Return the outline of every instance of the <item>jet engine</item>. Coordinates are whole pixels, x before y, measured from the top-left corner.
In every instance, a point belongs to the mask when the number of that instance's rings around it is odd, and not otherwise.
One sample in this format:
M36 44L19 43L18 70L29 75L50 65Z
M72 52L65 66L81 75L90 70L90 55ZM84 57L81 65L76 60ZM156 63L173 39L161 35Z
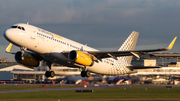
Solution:
M22 52L20 51L16 53L15 56L15 60L19 63L27 66L34 67L38 67L39 65L39 59L38 61L35 57L28 53L24 53L23 55L23 59L22 56Z
M94 62L90 56L86 53L85 53L81 51L73 50L69 53L68 57L70 60L76 63L86 66L92 66Z

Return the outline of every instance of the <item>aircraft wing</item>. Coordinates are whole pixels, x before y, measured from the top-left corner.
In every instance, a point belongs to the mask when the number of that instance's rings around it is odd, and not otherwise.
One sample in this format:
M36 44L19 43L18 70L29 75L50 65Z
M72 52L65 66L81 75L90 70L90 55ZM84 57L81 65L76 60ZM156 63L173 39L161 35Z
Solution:
M150 52L165 51L170 50L173 46L177 38L178 37L175 37L168 47L164 48L155 49L143 50L132 50L118 51L105 51L107 52L103 51L105 52L99 51L91 51L87 52L95 56L97 59L108 58L110 57L116 59L117 60L116 56L117 57L125 56L129 56L133 55L137 57L138 58L140 58L139 55L144 54Z

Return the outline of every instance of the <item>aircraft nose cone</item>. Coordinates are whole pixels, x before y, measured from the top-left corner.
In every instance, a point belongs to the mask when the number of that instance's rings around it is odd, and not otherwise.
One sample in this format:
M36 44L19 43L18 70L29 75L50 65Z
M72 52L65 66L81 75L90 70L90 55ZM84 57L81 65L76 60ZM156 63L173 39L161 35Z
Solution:
M7 29L5 31L4 29L3 36L8 40L10 40L13 32L11 31L13 30Z
M7 38L6 35L6 30L8 29L4 30L3 35L6 39Z

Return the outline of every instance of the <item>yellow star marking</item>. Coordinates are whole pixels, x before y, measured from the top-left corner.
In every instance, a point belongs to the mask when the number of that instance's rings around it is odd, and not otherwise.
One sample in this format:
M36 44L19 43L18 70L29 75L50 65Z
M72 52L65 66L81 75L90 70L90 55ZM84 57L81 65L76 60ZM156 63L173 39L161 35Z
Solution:
M54 37L60 39L64 40L63 39L63 38L55 34L53 34Z
M129 44L132 44L131 40L130 42L129 40Z

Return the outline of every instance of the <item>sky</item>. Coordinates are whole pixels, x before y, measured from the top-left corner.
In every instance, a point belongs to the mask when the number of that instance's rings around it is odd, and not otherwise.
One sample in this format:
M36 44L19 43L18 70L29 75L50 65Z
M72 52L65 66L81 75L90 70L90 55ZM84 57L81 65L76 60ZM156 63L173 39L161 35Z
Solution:
M163 48L168 46L175 36L178 37L173 49L167 52L180 52L180 46L179 48L180 38L180 0L0 0L0 32L1 30L0 39L0 58L8 58L8 60L14 60L14 55L9 54L4 52L9 43L3 36L3 31L7 28L13 24L18 23L25 23L29 22L29 24L33 25L57 34L70 39L100 50L105 51L116 51L132 31L136 31L140 33L139 36L136 47L136 49L150 49ZM20 50L17 46L13 46L12 51L18 51Z

